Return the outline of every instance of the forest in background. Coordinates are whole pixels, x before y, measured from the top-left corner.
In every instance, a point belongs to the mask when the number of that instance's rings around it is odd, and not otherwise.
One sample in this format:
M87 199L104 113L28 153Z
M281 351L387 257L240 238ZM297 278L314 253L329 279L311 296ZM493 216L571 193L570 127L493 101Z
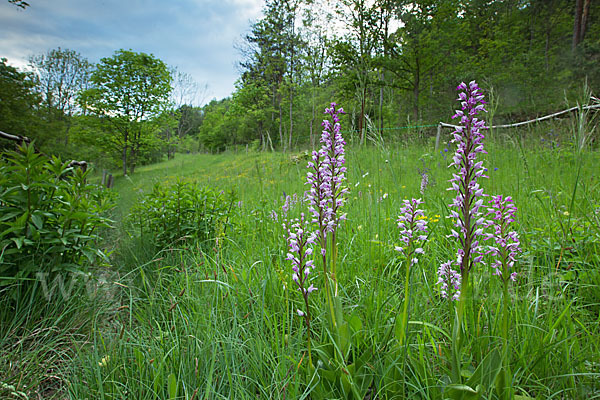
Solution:
M103 168L120 167L133 173L135 165L171 158L175 152L218 152L244 145L252 149L287 151L314 146L320 132L321 110L333 99L344 106L351 140L362 143L369 134L380 132L384 141L402 139L407 125L423 131L452 114L456 83L478 79L487 93L494 122L511 122L556 111L580 101L584 84L596 95L600 87L600 3L589 0L423 0L419 1L365 0L331 0L323 3L310 0L266 0L262 18L252 24L249 33L238 42L240 76L232 95L196 108L190 100L203 94L201 87L186 74L169 67L152 55L121 50L93 65L76 51L58 48L30 58L31 72L17 71L4 58L0 64L0 131L30 137L43 152L68 158L88 160Z

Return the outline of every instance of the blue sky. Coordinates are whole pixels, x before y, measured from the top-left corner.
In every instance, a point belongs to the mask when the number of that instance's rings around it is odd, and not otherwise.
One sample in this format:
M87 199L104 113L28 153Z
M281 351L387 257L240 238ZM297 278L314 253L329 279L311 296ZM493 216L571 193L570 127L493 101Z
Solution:
M30 6L25 11L11 4L6 0L0 0L0 56L8 59L9 64L22 68L26 67L28 57L60 47L77 51L92 62L97 62L103 57L109 57L120 48L154 54L171 66L189 74L201 85L208 84L208 92L205 101L215 98L219 99L230 95L239 74L236 65L241 56L234 46L250 28L251 23L260 17L264 0L28 0Z

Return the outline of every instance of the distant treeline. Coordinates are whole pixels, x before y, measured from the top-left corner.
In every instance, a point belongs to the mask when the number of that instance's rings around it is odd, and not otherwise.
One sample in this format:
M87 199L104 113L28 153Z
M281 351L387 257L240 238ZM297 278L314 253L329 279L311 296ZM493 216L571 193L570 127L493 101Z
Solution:
M363 142L365 131L401 136L403 131L388 128L411 125L425 125L448 120L453 113L457 83L477 79L487 92L497 122L512 121L564 108L565 98L574 103L580 95L585 82L596 94L600 87L600 2L587 0L423 0L419 1L365 0L332 0L325 2L290 0L266 0L263 19L254 23L242 46L241 75L232 98L213 102L205 107L205 120L200 129L200 140L207 147L218 149L234 144L251 142L262 148L292 148L301 143L313 143L320 130L321 110L331 101L340 102L348 113L348 124L356 133L355 139Z
M202 91L189 75L173 70L152 55L121 50L93 65L75 51L58 49L30 58L31 72L20 72L3 59L0 64L0 131L31 137L44 152L77 159L86 159L107 167L119 165L131 174L137 164L157 161L178 151L220 151L239 145L257 149L285 150L314 146L320 132L321 111L333 100L341 104L347 112L345 125L355 132L351 140L363 142L367 134L381 132L383 136L401 138L405 131L390 128L448 122L455 106L456 84L475 79L483 86L496 122L507 122L563 109L566 101L577 102L585 84L597 95L600 85L600 2L588 0L425 0L415 1L381 0L330 0L322 3L306 0L266 0L262 19L254 22L240 44L240 76L231 97L213 101L203 107L192 106Z

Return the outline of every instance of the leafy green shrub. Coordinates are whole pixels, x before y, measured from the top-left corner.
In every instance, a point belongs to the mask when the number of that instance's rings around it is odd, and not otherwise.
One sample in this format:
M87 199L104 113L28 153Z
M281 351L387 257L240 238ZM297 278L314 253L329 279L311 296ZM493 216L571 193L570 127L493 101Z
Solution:
M107 258L99 248L99 230L109 227L111 222L104 214L115 205L111 193L87 182L88 173L78 168L73 168L56 157L50 159L34 151L33 146L28 145L6 153L0 162L0 285L7 284L16 279L31 279L36 272L83 271L89 266Z
M167 185L155 184L151 193L144 196L140 202L132 208L129 218L131 225L138 231L142 239L151 241L158 247L164 248L170 246L179 241L192 241L207 245L209 241L224 236L228 227L231 223L231 216L233 212L235 198L233 193L216 192L208 187L201 187L195 183L179 179L174 183Z

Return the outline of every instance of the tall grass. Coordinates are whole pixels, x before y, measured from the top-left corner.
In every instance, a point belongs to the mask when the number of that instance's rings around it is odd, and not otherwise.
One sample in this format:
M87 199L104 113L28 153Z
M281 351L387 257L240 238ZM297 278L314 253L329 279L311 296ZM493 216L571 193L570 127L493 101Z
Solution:
M235 189L241 211L224 244L211 250L193 245L157 251L133 238L125 226L114 241L119 244L111 284L115 294L101 309L98 304L72 303L73 313L63 307L50 312L63 318L62 336L79 334L73 327L83 326L85 340L62 343L39 340L50 349L66 349L56 370L61 372L63 392L75 399L121 399L316 398L324 378L307 368L306 342L303 321L295 312L302 299L292 292L291 267L285 260L286 246L282 225L270 217L273 210L279 213L284 196L305 191L306 160L301 152L293 157L277 154L178 155L174 160L142 168L130 178L118 178L115 187L120 196L120 215L125 216L141 194L149 192L153 184L183 176L219 190ZM435 153L428 145L416 144L347 148L349 199L345 207L349 218L338 230L339 255L337 276L344 314L356 315L351 360L368 353L365 398L441 398L451 364L449 349L452 325L447 302L440 297L435 285L438 265L452 256L448 234L451 223L446 217L451 196L446 190L452 149ZM600 191L597 172L600 158L598 151L574 152L568 141L569 134L560 125L540 124L535 131L495 132L485 158L490 178L485 192L510 194L519 208L517 227L525 252L518 266L520 276L511 294L514 319L508 341L515 395L539 398L600 398L600 227ZM387 337L405 296L405 266L394 247L399 243L395 220L402 200L421 196L419 169L428 168L430 183L423 195L431 233L427 248L411 275L410 316L404 352ZM466 322L475 334L466 346L465 377L502 341L497 294L502 289L485 268L473 272L473 292L477 305ZM315 342L325 342L328 334L323 294L311 297ZM9 346L11 331L2 323L3 357L33 361L46 354ZM31 371L28 378L9 380L20 389L25 381L39 385L44 372L40 369ZM85 320L85 324L68 320L69 314ZM543 142L551 128L557 134ZM13 325L27 326L15 317ZM339 389L334 397L348 397ZM491 391L482 397L497 398Z

